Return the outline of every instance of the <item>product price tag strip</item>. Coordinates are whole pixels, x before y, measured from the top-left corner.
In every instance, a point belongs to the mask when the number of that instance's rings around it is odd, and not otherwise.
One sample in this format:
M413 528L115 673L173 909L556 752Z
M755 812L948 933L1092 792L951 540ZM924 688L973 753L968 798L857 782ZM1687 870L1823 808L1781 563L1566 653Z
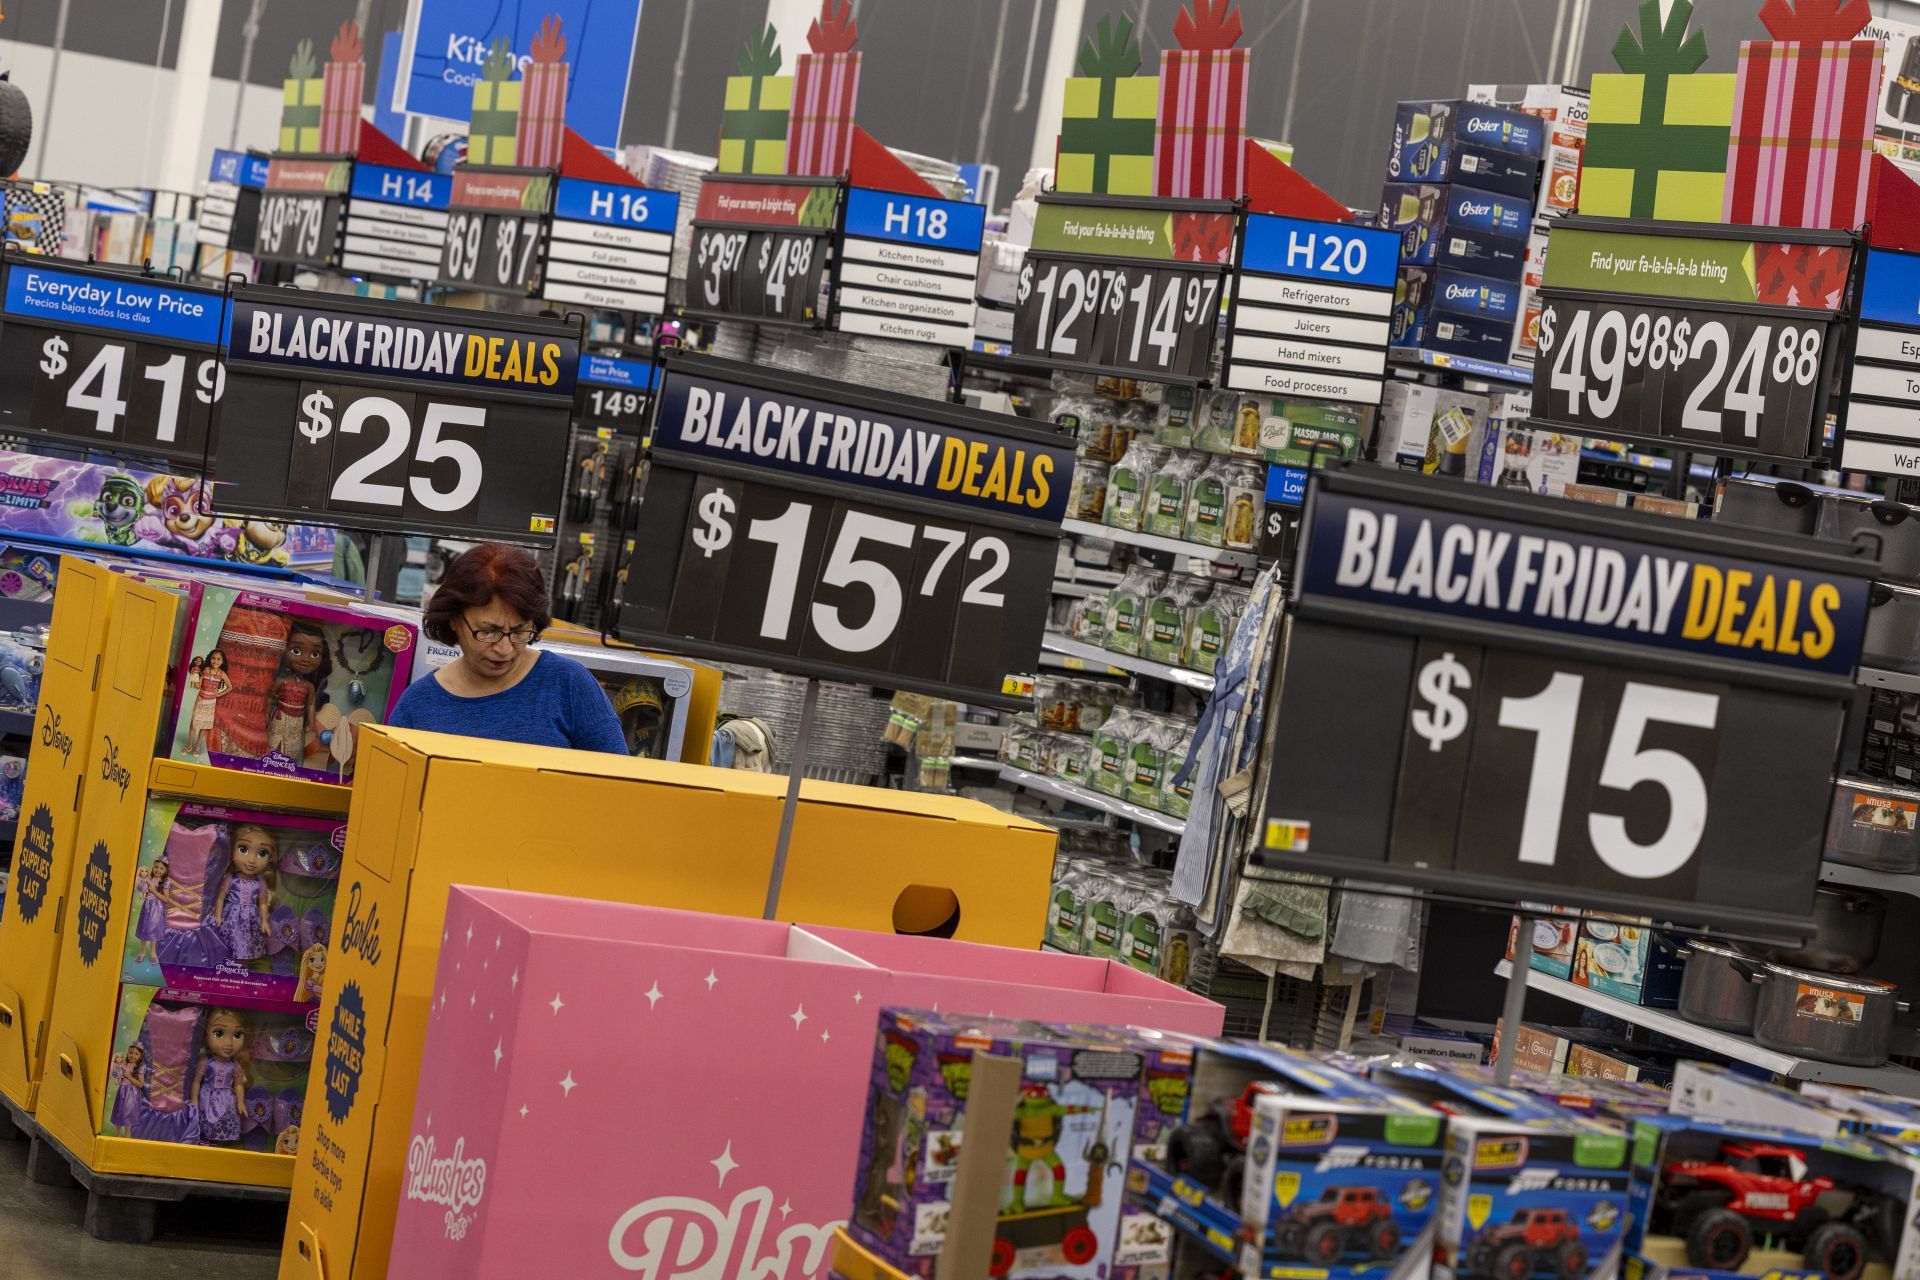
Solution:
M1735 457L1805 464L1824 452L1828 394L1848 337L1844 302L1862 257L1851 233L1568 217L1550 232L1529 426L1546 431L1642 442Z
M814 328L824 325L824 289L842 191L838 180L787 176L710 175L701 183L685 282L685 312L703 318Z
M671 651L1008 708L1025 704L1004 692L1007 673L1035 670L1051 592L1052 569L1073 471L1071 443L1012 418L932 401L904 401L856 387L702 357L667 356L656 398L650 467L633 542L654 551L631 560L618 625L621 639Z
M1753 530L1668 521L1343 466L1315 473L1309 485L1286 634L1278 653L1278 722L1264 825L1266 866L1433 890L1490 903L1546 902L1779 936L1807 930L1825 830L1833 759L1806 744L1838 744L1877 564Z
M255 259L328 268L336 265L341 243L342 216L351 186L354 161L350 155L330 156L274 155L269 161L265 188L261 194L257 231L251 248Z
M1014 356L1058 368L1179 383L1197 383L1207 380L1238 217L1232 202L1049 194L1040 196L1033 235L1017 288L1012 341Z
M657 383L657 368L653 361L590 353L581 355L575 396L574 417L576 424L584 428L606 428L638 436L645 432L651 395Z
M435 282L442 287L524 297L535 291L554 176L548 169L460 166L453 171L444 242Z

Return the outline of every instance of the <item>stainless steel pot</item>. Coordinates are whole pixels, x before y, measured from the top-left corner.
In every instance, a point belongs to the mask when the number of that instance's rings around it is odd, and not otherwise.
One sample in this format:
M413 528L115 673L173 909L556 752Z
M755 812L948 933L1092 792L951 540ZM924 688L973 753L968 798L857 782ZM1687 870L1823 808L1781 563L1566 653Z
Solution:
M1814 903L1815 934L1800 947L1777 947L1767 950L1767 958L1777 964L1797 966L1830 974L1856 974L1873 962L1877 954L1888 903L1884 896L1871 890L1824 884L1817 888Z
M1870 979L1851 978L1778 964L1752 967L1752 979L1759 989L1753 1031L1754 1039L1764 1047L1822 1061L1864 1067L1880 1066L1886 1061L1895 1014L1909 1009L1893 984Z
M1751 1034L1760 992L1740 966L1753 967L1742 952L1726 944L1696 939L1688 941L1681 950L1685 962L1676 1012L1686 1021L1720 1030Z

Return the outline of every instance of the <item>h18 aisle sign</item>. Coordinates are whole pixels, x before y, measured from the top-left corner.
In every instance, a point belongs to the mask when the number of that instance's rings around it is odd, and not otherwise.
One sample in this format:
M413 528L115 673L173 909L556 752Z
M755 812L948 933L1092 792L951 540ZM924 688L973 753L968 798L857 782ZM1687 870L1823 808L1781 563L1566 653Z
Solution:
M229 425L214 496L218 510L298 519L308 523L543 544L551 542L565 476L568 432L579 359L579 331L558 321L244 286L234 290L227 342L230 379L224 419Z
M983 205L852 187L845 200L833 315L839 331L967 349L973 342L976 287L985 218Z
M408 280L433 279L445 246L453 179L439 173L356 163L346 207L346 227L340 266L348 272Z
M1340 467L1314 476L1305 509L1277 712L1279 722L1266 819L1267 866L1408 885L1494 902L1532 901L1602 908L1678 922L1789 932L1809 924L1830 795L1830 778L1878 564L1784 537L1583 507L1477 487L1440 489L1392 473Z
M1875 249L1867 253L1859 326L1848 388L1848 404L1839 451L1841 469L1904 477L1920 477L1920 255Z
M619 626L622 638L666 649L812 675L1001 704L1006 674L1034 669L1050 596L1051 571L1073 471L1072 445L1013 419L932 401L903 401L846 385L697 357L666 359L652 432L651 463L635 544L656 550L632 562Z
M621 311L658 315L664 308L680 200L675 193L562 177L557 180L553 218L549 231L543 297L550 301Z
M1237 266L1223 382L1233 390L1376 405L1382 400L1399 243L1395 233L1369 228L1251 213L1246 220Z

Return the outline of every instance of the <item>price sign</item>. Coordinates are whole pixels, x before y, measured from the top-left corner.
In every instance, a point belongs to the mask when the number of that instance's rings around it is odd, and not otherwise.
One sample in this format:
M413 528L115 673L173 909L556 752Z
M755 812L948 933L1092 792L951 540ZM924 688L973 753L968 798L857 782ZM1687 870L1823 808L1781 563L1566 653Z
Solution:
M439 263L437 281L449 287L520 296L533 290L552 178L548 170L460 167L454 171L445 244Z
M1838 455L1841 468L1891 476L1920 477L1920 364L1920 255L1876 249L1867 252L1860 307L1861 317L1847 387L1847 410Z
M1400 239L1391 231L1250 213L1245 223L1236 276L1223 381L1230 390L1378 405L1382 397Z
M1830 780L1877 564L1792 539L1560 503L1478 487L1440 491L1416 478L1338 466L1310 479L1280 673L1277 738L1267 810L1268 865L1403 884L1494 902L1537 901L1620 911L1678 922L1789 933L1808 923L1825 830Z
M656 314L664 310L680 201L675 193L561 177L557 182L554 215L549 235L542 296L548 300L610 310Z
M652 459L635 542L659 550L632 563L619 622L623 638L665 649L1003 706L1006 674L1034 669L1049 601L1051 571L1073 467L1072 447L1017 420L935 402L904 402L859 388L693 356L667 358L653 426Z
M574 416L583 426L606 427L638 434L644 433L648 408L656 377L655 367L651 362L594 354L583 354L580 361Z
M47 259L8 255L5 262L4 325L0 325L0 430L57 437L92 448L154 456L197 472L209 459L211 422L226 385L219 353L226 301L223 291L98 266L46 265Z
M973 342L976 285L985 218L985 206L852 187L845 202L833 326L842 331L965 349Z
M275 289L236 289L227 338L230 384L223 409L226 431L214 498L219 510L398 532L430 531L448 537L550 543L565 479L568 433L579 358L578 331L555 321Z
M340 245L341 217L354 163L349 159L321 159L275 156L269 160L267 180L260 200L258 225L252 251L255 258L316 266L331 265Z
M340 261L341 269L357 274L406 280L433 279L445 249L453 179L438 173L359 163L354 171L346 212L345 236Z
M1531 426L1539 429L1651 442L1723 455L1805 461L1819 451L1843 316L1840 307L1851 269L1854 239L1846 233L1762 228L1699 228L1687 236L1659 234L1628 220L1574 218L1555 225L1542 289Z
M197 243L222 250L237 248L247 250L256 243L261 195L266 184L269 167L266 157L237 151L216 150L213 154L206 191L199 208L196 220Z
M695 217L686 280L686 309L692 314L773 324L818 327L823 317L823 291L838 200L838 184L832 180L785 177L765 178L733 175L703 179Z
M1042 196L1030 248L1017 286L1013 333L1014 355L1047 364L1171 381L1200 381L1207 377L1234 238L1233 207L1227 203L1083 197L1068 200Z

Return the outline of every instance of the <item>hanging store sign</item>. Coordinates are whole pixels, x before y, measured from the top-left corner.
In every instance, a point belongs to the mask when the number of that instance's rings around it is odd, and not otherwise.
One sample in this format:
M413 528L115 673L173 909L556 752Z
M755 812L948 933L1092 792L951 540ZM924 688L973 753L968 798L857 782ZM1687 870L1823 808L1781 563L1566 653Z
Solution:
M845 199L833 313L835 326L839 331L967 349L973 342L977 279L986 211L982 205L851 187Z
M210 425L226 384L219 348L224 330L226 296L223 290L78 263L59 263L9 253L4 262L4 324L0 324L0 431L54 437L111 453L130 451L198 472L210 453Z
M601 309L657 315L664 309L681 198L676 193L562 177L557 180L553 219L549 229L542 295L546 300Z
M266 184L261 197L258 226L252 251L258 259L314 266L332 266L340 246L342 214L350 187L354 162L349 158L316 158L276 155L270 159Z
M261 194L266 184L270 162L265 157L227 150L216 150L213 154L207 185L196 219L197 243L222 250L237 248L247 252L254 245L257 234Z
M1176 382L1196 382L1208 378L1226 271L1233 250L1235 215L1230 202L1085 196L1040 198L1032 240L1016 290L1013 355L1058 367Z
M1279 685L1279 723L1266 812L1267 865L1427 888L1492 902L1534 901L1619 910L1660 920L1788 932L1808 924L1824 836L1832 767L1862 639L1875 564L1758 533L1579 507L1476 487L1444 489L1390 472L1323 471L1310 483Z
M453 179L439 173L365 164L356 164L346 207L345 235L340 261L341 269L357 274L405 280L426 280L434 278L445 248Z
M685 308L690 314L768 324L817 327L823 322L823 291L839 195L838 181L784 176L764 178L741 175L704 178L693 223L693 239L687 267Z
M568 434L579 361L578 330L558 321L295 291L246 287L235 290L226 341L230 378L222 419L230 425L223 447L214 500L219 511L293 518L309 523L406 532L430 531L449 538L550 544L565 478Z
M621 638L650 646L795 672L1000 705L1005 675L1034 669L1049 603L1051 573L1074 464L1071 444L1013 419L931 401L904 401L851 386L717 360L674 356L665 361L652 432L651 461L635 542L657 550L632 562L620 618Z
M547 208L552 188L552 174L546 170L475 167L462 165L453 172L444 249L439 262L437 282L445 287L517 296L528 295L534 287Z
M1223 381L1230 390L1378 405L1382 397L1400 239L1394 232L1262 214L1247 215L1236 270Z
M1848 404L1837 455L1841 469L1904 477L1920 476L1920 255L1875 249L1867 252L1858 328L1847 390Z
M1804 461L1820 452L1837 345L1846 321L1841 306L1854 262L1855 242L1850 233L1766 228L1689 227L1687 236L1660 233L1667 224L1575 217L1552 230L1541 298L1532 426L1546 430L1656 443L1732 456Z
M574 416L582 426L605 427L637 434L644 433L650 399L656 380L656 369L652 362L584 353L580 358Z

